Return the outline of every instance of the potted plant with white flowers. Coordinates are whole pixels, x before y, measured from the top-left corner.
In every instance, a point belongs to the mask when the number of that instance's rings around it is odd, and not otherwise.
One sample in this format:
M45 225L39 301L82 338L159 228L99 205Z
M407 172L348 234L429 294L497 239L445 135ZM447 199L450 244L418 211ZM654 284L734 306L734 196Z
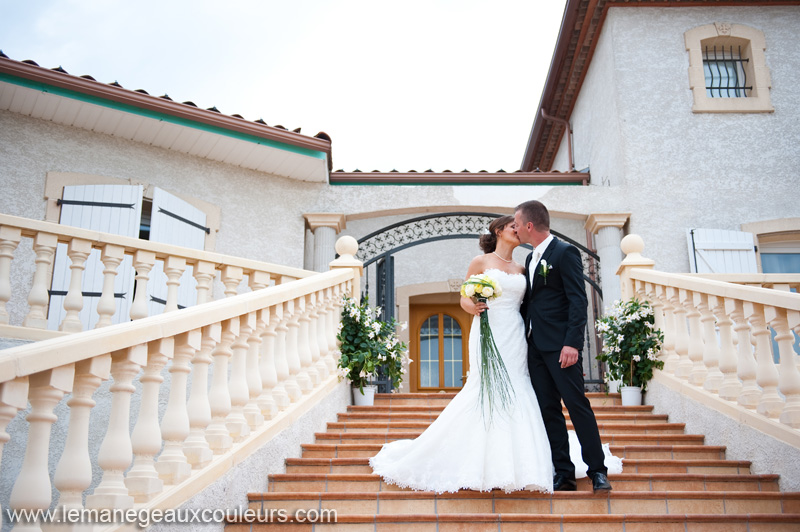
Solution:
M337 339L340 343L338 364L340 376L348 379L352 384L355 405L367 404L371 406L377 386L370 384L380 369L390 381L394 389L400 386L409 361L406 344L400 341L397 335L398 324L403 330L406 325L398 323L394 318L387 321L380 320L381 308L369 308L367 297L360 304L346 296L343 300L342 316L338 328Z
M606 375L608 380L621 380L622 405L642 404L642 394L646 389L655 369L663 369L664 362L657 357L664 339L662 331L655 327L653 311L649 302L632 298L626 301L616 301L610 311L604 316L596 321L596 329L603 340L603 348L596 358L606 364Z

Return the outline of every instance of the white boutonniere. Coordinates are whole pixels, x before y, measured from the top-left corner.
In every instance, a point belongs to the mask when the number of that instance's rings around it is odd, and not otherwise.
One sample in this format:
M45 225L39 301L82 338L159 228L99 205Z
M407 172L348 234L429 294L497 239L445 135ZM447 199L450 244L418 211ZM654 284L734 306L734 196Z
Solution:
M539 275L543 277L545 286L547 283L547 277L550 271L552 270L553 266L547 263L543 258L540 263Z

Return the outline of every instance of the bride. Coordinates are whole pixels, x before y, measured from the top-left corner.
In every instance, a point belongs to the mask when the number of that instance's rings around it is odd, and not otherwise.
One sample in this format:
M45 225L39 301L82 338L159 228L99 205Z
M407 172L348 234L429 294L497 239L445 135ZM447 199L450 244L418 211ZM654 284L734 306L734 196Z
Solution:
M488 491L497 488L508 492L524 489L549 493L553 491L553 469L550 447L539 407L530 379L527 361L527 347L520 307L527 283L523 266L511 260L512 252L520 243L513 228L513 216L503 216L490 223L489 234L481 236L480 245L485 254L474 257L469 266L466 278L483 272L502 286L502 295L487 304L474 302L469 298L461 297L461 307L474 316L469 339L469 357L472 374L462 389L428 428L415 440L400 440L388 443L369 461L374 473L380 475L385 482L403 487L440 493L462 490ZM489 321L495 341L509 375L513 389L512 406L504 412L495 411L490 422L485 422L480 409L479 315L488 308ZM582 462L579 444L574 432L570 431L570 453L578 478L585 477L587 466ZM622 469L621 459L610 454L608 444L604 444L605 462L610 473L620 473Z

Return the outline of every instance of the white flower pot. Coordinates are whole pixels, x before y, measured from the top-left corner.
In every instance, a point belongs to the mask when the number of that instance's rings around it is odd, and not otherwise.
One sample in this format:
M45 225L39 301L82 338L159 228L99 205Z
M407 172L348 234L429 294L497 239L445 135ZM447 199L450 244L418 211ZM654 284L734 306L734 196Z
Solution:
M642 391L640 387L630 386L622 386L620 389L621 397L623 406L638 406L642 405Z
M608 393L619 393L619 391L621 384L621 380L611 380L606 383L607 385L607 389Z
M377 389L377 385L365 385L363 388L363 395L358 387L352 387L353 395L353 401L354 405L359 406L372 406L374 403L374 396Z

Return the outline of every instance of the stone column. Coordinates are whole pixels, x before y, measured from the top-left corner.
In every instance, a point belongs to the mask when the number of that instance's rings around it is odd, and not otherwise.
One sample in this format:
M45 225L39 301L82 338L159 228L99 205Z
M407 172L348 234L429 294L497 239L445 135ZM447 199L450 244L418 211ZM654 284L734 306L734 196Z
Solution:
M314 271L321 272L328 271L328 264L335 259L335 249L336 235L342 231L346 227L344 214L328 213L313 213L304 215L308 227L313 233L313 260L311 264Z
M590 215L587 220L585 226L588 231L595 236L595 242L600 261L601 282L603 293L603 305L610 308L614 301L622 298L619 279L615 274L622 261L622 254L620 246L623 235L623 228L630 217L630 213L596 213Z

